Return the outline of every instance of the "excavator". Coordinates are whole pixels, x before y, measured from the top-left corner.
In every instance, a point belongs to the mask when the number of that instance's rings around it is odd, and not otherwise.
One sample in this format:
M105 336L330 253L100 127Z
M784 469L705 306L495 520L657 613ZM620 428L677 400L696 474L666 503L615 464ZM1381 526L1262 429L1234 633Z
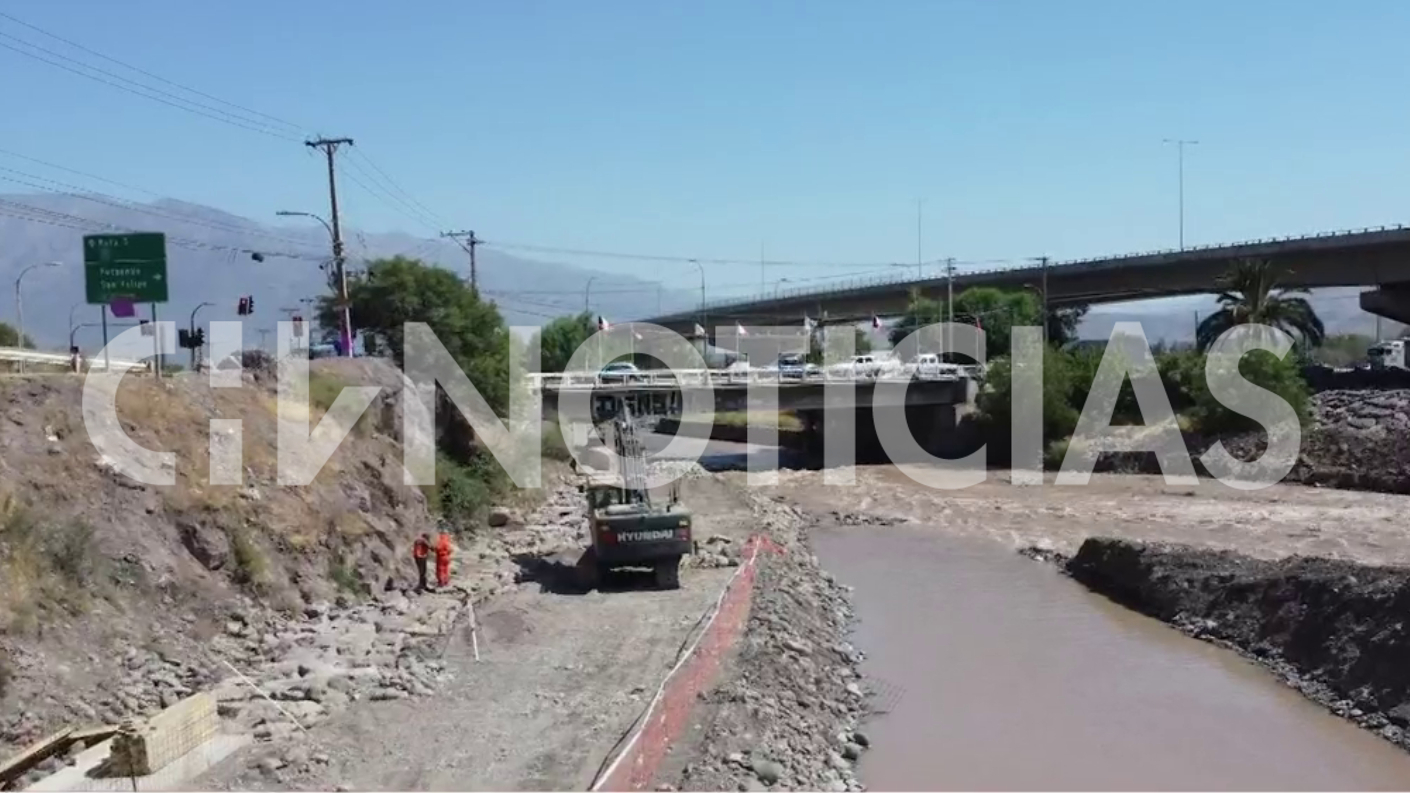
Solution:
M628 407L610 421L599 425L599 430L610 430L615 453L607 470L582 470L586 478L583 487L588 503L592 545L587 562L595 585L600 586L615 569L637 567L651 568L657 589L671 590L679 588L679 569L682 557L693 551L692 514L680 503L678 483L671 484L668 499L663 503L653 496L647 484L644 446Z

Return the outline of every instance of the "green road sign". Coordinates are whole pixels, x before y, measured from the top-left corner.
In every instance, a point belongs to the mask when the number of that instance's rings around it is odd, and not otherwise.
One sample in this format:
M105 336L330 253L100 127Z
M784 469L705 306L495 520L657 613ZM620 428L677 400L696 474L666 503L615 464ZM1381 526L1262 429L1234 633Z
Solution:
M110 304L114 299L126 298L138 303L164 303L168 301L168 289L165 238L163 233L93 234L84 236L84 256L86 283L86 299L89 304Z

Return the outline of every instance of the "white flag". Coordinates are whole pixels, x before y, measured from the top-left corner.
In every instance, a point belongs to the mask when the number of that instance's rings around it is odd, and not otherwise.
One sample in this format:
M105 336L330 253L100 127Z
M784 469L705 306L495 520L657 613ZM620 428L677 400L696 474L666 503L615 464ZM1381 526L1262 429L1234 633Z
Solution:
M697 323L694 326L694 334L697 336L704 336L706 332L702 326Z
M747 330L741 324L737 322L737 334L740 336L744 336L748 335Z

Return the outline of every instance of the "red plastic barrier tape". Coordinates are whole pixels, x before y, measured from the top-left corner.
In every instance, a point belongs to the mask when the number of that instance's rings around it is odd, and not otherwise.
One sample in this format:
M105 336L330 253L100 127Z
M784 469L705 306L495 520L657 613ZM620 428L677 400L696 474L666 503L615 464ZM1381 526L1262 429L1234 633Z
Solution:
M667 676L620 753L594 782L590 791L641 791L649 786L669 748L685 729L696 698L713 680L726 656L742 633L750 608L758 552L761 546L781 554L781 547L761 536L754 536L745 545L745 560L725 585L704 628L694 644L681 658Z

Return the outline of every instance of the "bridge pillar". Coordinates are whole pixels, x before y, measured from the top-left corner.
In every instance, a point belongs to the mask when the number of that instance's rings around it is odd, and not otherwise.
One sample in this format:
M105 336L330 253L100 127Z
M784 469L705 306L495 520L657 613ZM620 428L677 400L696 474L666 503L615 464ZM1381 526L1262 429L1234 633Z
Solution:
M1364 311L1384 317L1410 326L1410 281L1383 285L1371 291L1362 292L1359 297L1360 306Z

